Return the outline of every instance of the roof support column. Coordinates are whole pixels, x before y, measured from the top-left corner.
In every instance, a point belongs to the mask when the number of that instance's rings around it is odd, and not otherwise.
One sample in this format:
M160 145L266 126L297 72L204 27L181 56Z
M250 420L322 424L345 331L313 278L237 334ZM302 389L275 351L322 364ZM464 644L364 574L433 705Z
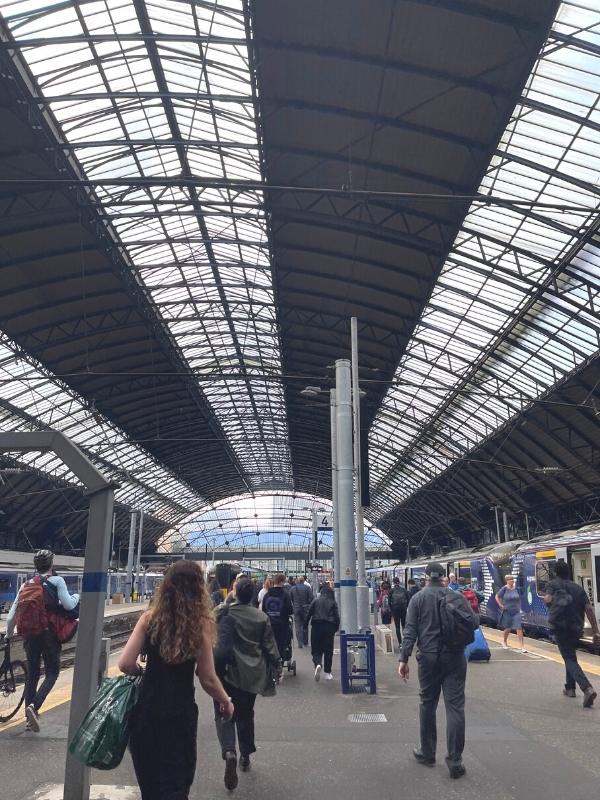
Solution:
M100 661L101 643L109 561L114 492L113 486L69 439L59 432L49 430L34 432L12 432L0 433L0 452L54 452L83 484L90 499L81 600L80 623L78 628L68 736L70 742L93 701L97 691ZM90 769L68 754L65 771L65 780L63 800L89 800L90 788Z

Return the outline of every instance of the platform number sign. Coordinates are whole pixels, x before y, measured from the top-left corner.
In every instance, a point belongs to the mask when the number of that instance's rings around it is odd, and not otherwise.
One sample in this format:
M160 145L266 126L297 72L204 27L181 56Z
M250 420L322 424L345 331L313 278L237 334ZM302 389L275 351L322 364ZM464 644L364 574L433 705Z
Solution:
M320 512L320 511L316 513L316 521L318 530L332 530L332 523L331 514L328 512Z

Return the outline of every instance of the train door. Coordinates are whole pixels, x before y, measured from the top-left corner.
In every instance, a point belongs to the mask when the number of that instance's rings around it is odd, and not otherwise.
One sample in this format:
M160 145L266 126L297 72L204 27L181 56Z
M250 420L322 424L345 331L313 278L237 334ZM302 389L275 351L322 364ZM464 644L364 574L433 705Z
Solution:
M590 599L590 603L594 603L594 592L592 574L592 564L591 551L588 549L571 552L571 568L573 577L573 581L582 587Z
M596 619L600 619L600 542L591 545L590 554L590 561L592 577L592 603L594 608Z

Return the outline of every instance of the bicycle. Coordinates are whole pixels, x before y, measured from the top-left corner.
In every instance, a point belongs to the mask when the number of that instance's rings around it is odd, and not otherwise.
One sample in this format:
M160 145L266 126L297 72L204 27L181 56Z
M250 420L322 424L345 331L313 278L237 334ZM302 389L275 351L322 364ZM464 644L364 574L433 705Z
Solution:
M10 641L4 634L0 634L0 648L4 643L4 655L0 670L0 723L6 722L16 715L23 703L25 691L25 683L27 675L27 668L25 662L18 660L11 660L10 651Z

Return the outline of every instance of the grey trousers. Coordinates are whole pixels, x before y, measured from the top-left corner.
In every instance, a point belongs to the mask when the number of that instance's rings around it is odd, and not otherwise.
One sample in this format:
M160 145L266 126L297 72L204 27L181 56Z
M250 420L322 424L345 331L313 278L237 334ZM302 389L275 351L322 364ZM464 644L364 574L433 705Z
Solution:
M301 647L308 644L308 627L305 622L308 611L308 606L294 608L294 625L298 646Z
M421 653L417 654L420 689L420 727L421 749L424 755L431 758L435 757L437 741L436 713L441 691L443 691L447 722L447 755L453 764L461 763L465 737L465 716L464 712L465 696L466 660L463 652L453 653L445 651L441 653Z

